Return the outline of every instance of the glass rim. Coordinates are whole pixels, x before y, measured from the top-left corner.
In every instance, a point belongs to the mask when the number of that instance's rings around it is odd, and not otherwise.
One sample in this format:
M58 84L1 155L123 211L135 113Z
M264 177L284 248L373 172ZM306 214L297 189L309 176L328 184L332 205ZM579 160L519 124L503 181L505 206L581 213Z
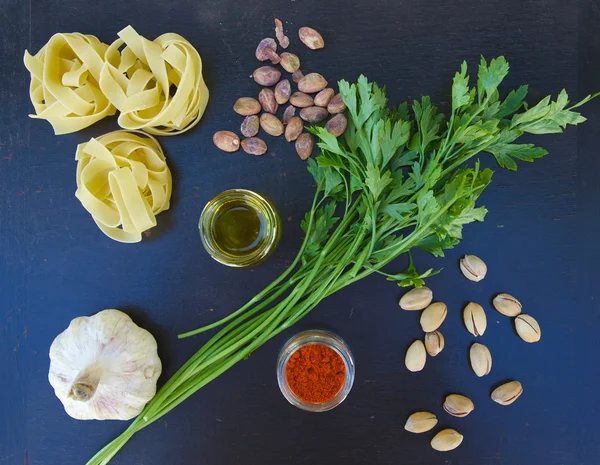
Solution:
M306 411L315 412L323 412L328 411L338 406L345 400L353 386L355 375L355 365L353 355L344 340L336 334L327 330L306 330L295 335L286 341L279 354L277 364L277 379L279 387L283 395L288 402L296 407ZM300 348L312 344L322 344L334 350L341 358L345 365L346 371L346 376L344 384L335 396L329 401L322 403L309 402L301 399L295 395L289 386L287 380L285 373L285 367L291 356Z
M198 226L203 245L206 250L213 259L222 264L233 267L244 267L253 265L258 263L268 256L272 252L278 241L281 227L278 214L271 202L261 195L251 190L235 188L226 190L218 194L209 201L204 207L201 213ZM251 199L254 203L258 204L257 213L264 218L266 232L264 244L250 254L239 257L234 256L224 253L217 247L212 238L211 231L211 227L215 212L221 206L234 198Z

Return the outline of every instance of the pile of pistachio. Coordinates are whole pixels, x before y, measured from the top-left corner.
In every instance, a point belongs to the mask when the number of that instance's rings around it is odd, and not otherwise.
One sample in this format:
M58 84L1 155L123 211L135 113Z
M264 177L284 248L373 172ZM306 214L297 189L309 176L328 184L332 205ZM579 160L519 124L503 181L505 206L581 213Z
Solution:
M422 371L426 362L427 354L435 358L444 348L445 340L439 329L447 315L447 305L441 302L433 302L433 293L428 287L414 288L401 297L399 304L402 309L410 311L421 311L420 323L424 333L424 340L415 340L406 351L405 366L412 372ZM499 293L493 298L493 306L500 314L513 318L516 332L525 342L533 343L541 340L541 328L532 316L522 313L522 306L518 299L509 294ZM467 331L475 337L483 336L487 328L487 317L484 309L479 303L469 302L463 310L463 320ZM476 342L471 345L469 352L471 366L478 378L490 374L492 366L492 356L490 350L484 345ZM499 404L504 406L512 404L523 392L521 382L511 381L498 386L491 394L491 399ZM438 419L433 413L421 411L411 414L405 424L405 429L410 432L419 433L430 431L436 426ZM455 417L465 417L476 407L468 397L458 394L451 394L446 397L443 407L446 412ZM482 280L487 272L487 266L478 256L466 255L460 261L460 269L467 279L477 282ZM463 442L463 436L454 429L444 429L436 434L431 441L432 448L439 451L448 451L456 448Z
M325 126L328 131L338 137L346 130L347 122L344 112L346 108L339 93L329 87L324 77L318 73L311 73L304 75L300 69L300 60L297 55L287 52L277 53L277 42L272 38L265 38L259 43L255 54L257 59L262 62L270 60L272 65L279 65L289 73L298 90L293 92L289 78L281 80L282 72L274 66L261 66L253 72L252 77L256 83L263 87L257 98L249 97L240 97L233 106L234 111L245 118L241 124L240 131L245 138L240 141L240 137L232 131L219 131L214 134L213 141L218 148L227 152L235 152L241 147L246 153L257 156L264 155L267 151L267 145L264 140L256 136L261 128L267 134L274 137L283 135L288 142L295 142L295 149L301 159L305 160L311 155L315 143L312 135L304 131L304 123L320 123L330 117ZM310 49L315 50L324 48L324 41L320 33L309 27L301 27L298 32L300 40ZM289 45L289 38L283 34L283 25L279 19L275 19L275 32L280 46L285 50ZM280 120L276 115L281 106L286 105ZM299 108L299 116L295 115Z

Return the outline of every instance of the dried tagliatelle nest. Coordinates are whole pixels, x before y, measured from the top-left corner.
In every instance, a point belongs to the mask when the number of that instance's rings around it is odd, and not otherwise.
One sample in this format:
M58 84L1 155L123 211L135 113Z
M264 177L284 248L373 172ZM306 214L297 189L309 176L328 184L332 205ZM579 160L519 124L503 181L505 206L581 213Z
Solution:
M209 93L202 76L202 63L200 55L187 40L175 33L166 33L151 41L138 34L130 25L118 33L119 39L109 46L106 52L100 78L100 88L109 101L121 112L118 121L120 126L125 129L142 129L152 134L165 136L179 134L188 130L199 122L207 105Z
M141 241L143 232L157 225L156 215L169 208L172 185L171 174L161 147L155 138L142 132L116 131L78 145L76 154L77 166L77 187L76 196L91 215L98 226L105 234L116 241L129 243Z
M107 116L115 114L115 108L99 88L99 81L105 55L108 45L101 42L94 36L77 33L59 33L52 36L46 45L34 56L25 51L24 63L31 75L30 98L36 113L32 118L44 119L51 123L56 135L75 132L91 125Z

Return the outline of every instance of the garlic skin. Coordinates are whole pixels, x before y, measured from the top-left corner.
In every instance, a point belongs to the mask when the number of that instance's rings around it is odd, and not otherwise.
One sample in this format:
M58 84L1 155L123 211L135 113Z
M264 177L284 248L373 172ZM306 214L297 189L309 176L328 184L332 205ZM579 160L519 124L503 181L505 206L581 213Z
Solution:
M56 337L50 348L49 354L50 358L49 381L69 416L82 420L93 419L104 420L111 419L128 420L138 415L146 404L156 394L156 382L162 371L162 365L157 353L157 344L153 336L146 330L137 326L128 315L118 310L108 309L89 317L79 317L72 320L68 328Z

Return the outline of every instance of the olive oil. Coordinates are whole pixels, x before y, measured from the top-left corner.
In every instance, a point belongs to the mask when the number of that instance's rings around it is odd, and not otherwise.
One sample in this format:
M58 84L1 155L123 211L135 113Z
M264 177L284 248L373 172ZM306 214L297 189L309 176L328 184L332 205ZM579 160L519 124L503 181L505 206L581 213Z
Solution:
M215 214L213 222L213 235L216 246L218 247L226 254L234 256L243 256L248 254L259 247L266 234L264 217L250 204L242 201L233 201L221 206Z
M280 223L279 218L274 208L266 199L251 191L238 189L223 192L210 201L203 210L199 225L202 240L206 249L214 259L225 265L239 267L254 265L266 258L275 246L279 238L280 230Z

